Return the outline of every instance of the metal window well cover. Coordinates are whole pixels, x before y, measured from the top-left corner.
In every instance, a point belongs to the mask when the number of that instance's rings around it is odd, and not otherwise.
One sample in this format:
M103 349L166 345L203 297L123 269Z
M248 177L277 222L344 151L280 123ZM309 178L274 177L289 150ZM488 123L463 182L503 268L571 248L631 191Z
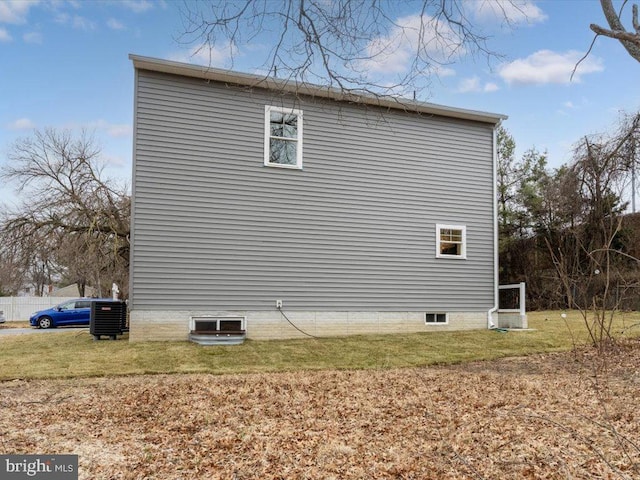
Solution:
M189 334L189 340L200 345L209 346L236 345L242 344L245 340L246 334L245 326L246 318L242 317L210 316L203 316L191 317L191 321L192 329Z
M115 341L117 335L122 335L127 330L127 306L125 302L121 301L91 301L90 328L90 334L93 335L95 340L99 340L101 336L108 336Z

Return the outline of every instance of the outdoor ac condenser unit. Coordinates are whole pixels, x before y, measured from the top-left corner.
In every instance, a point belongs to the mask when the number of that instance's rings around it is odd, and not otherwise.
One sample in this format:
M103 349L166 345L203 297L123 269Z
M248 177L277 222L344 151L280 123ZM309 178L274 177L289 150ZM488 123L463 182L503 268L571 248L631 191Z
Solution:
M90 328L90 333L97 341L103 336L108 336L114 341L117 335L121 335L127 330L126 326L127 322L127 306L125 302L121 301L92 301L91 305Z

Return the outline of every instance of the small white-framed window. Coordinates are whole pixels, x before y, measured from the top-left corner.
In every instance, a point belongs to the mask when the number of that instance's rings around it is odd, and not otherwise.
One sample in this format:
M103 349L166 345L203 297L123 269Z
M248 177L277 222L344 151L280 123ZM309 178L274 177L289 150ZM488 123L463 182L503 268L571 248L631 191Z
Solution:
M452 225L436 224L436 257L441 258L447 258L466 259L466 226L462 225Z
M300 110L269 106L265 106L265 134L264 157L264 165L277 167L288 168L302 169L303 112Z
M428 325L448 325L448 314L440 312L434 313L429 312L425 314L425 323Z

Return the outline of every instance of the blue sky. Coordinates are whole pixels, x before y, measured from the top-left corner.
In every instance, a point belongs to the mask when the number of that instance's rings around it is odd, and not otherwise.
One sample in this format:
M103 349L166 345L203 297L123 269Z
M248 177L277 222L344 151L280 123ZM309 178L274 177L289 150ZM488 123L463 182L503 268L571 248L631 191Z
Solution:
M133 92L133 70L128 53L202 64L202 58L190 55L194 46L178 42L183 27L179 11L183 2L140 0L104 1L52 1L0 0L0 164L4 162L12 143L18 138L30 135L34 128L87 129L101 146L109 175L129 180L131 171ZM632 59L618 42L601 37L571 82L569 76L576 62L589 49L593 36L589 28L590 23L606 24L598 1L591 0L522 1L520 11L511 12L514 28L506 28L493 13L495 2L469 0L474 20L493 36L489 47L505 56L488 63L483 59L464 56L443 70L429 92L420 99L447 105L507 114L509 118L504 125L516 139L518 156L531 146L549 153L549 165L556 167L570 160L572 145L584 135L606 131L613 126L622 111L637 111L640 107L640 64ZM233 69L255 73L262 66L264 49L255 44L234 45L236 56ZM378 65L370 65L371 76L402 68L403 55L395 55ZM229 68L228 48L221 47L211 53L214 66ZM416 13L405 7L398 22L409 22ZM6 200L15 201L7 186L0 184L0 195Z

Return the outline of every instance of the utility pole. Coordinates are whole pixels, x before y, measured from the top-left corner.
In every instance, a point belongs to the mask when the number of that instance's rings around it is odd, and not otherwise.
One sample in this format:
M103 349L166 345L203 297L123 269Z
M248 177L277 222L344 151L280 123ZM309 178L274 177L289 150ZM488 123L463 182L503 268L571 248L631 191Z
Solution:
M632 207L632 213L636 213L636 161L637 161L636 154L636 139L634 134L631 138L631 173Z
M636 192L635 171L635 157L633 160L632 167L631 178L632 200L632 213L636 213Z

